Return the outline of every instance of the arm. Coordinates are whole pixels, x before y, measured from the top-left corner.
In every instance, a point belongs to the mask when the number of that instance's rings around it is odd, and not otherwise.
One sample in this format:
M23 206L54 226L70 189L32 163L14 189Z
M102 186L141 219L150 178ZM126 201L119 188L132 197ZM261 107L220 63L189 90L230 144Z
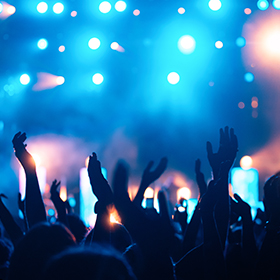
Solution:
M165 157L161 159L160 162L153 172L150 170L153 164L153 161L150 161L145 169L143 173L141 182L137 193L133 201L134 203L140 207L144 196L145 191L149 186L152 183L158 179L163 173L166 169L167 165L167 157L166 159Z
M25 200L21 200L21 193L18 193L18 206L20 211L22 212L23 216L24 223L25 227L25 231L27 231L28 227L27 223L27 219L25 209Z
M12 141L14 146L15 154L17 158L23 167L26 175L26 208L26 214L27 218L28 226L31 227L38 223L46 220L46 214L44 205L40 190L37 176L36 171L35 161L26 149L24 142L27 138L25 133L18 132L14 137Z
M4 204L2 200L2 197L7 198L4 194L0 194L0 218L3 225L5 229L10 237L12 242L14 245L14 247L23 236L23 233L20 228L16 223L11 214Z

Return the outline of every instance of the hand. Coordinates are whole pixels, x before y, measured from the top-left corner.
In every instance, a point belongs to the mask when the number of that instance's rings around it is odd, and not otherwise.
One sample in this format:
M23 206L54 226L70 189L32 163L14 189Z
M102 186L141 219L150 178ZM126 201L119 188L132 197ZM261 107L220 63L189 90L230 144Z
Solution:
M243 200L242 199L238 194L234 194L234 198L238 201L237 202L232 199L231 202L231 207L232 211L243 218L244 217L248 217L248 215L251 215L251 209L250 205Z
M200 171L201 163L200 159L197 159L195 162L195 167L196 179L199 190L199 199L205 194L207 190L207 186L204 178L204 174Z
M26 149L26 146L28 145L24 144L24 143L27 138L25 133L18 132L14 137L12 141L16 156L22 165L25 170L28 171L32 170L33 172L36 167L35 162L32 156L28 152Z
M113 200L113 196L112 191L107 181L104 177L101 171L101 165L99 161L98 162L96 153L91 153L93 154L89 157L88 172L89 177L93 193L97 198L99 201L107 205L111 204Z
M220 166L223 161L229 160L232 166L234 162L238 149L238 143L237 138L232 127L230 130L230 133L227 125L224 130L221 127L220 132L220 141L219 148L217 153L213 153L213 150L212 145L208 140L207 145L207 156L211 167L212 167L214 178L216 181L218 175Z
M59 192L57 190L61 183L61 181L57 181L56 178L52 183L50 190L51 195L52 199L54 197L59 197Z

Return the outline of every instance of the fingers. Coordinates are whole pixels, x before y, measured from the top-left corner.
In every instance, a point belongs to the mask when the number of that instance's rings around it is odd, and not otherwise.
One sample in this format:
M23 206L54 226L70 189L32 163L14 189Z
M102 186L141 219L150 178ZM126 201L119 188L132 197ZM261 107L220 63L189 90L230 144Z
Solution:
M195 172L196 174L200 173L201 163L200 159L197 159L195 162Z
M213 154L213 150L212 145L208 140L207 142L206 148L207 150L207 154L208 158L212 156Z
M157 176L158 177L164 172L167 167L167 163L168 161L166 157L163 157L160 161L154 172Z
M244 202L240 196L236 193L235 192L234 197L238 202L239 203L240 203Z
M167 199L164 191L160 190L158 193L158 199L160 212L160 216L165 220L170 220L170 217L168 208Z
M119 196L128 196L127 192L128 182L128 169L127 164L123 161L119 161L116 166L113 177L113 185L112 183L113 189L115 194Z
M56 191L58 187L61 183L61 181L57 181L56 178L52 183L51 188L51 192L52 192Z
M145 172L151 171L150 170L154 163L154 161L150 161L146 167L144 171Z

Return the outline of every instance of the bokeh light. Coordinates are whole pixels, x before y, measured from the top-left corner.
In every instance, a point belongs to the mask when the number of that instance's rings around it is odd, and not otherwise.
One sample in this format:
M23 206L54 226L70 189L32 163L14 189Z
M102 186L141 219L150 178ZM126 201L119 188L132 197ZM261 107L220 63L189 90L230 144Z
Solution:
M89 48L95 50L99 48L101 43L100 44L100 40L99 39L94 37L95 38L91 38L88 43Z
M172 72L168 74L167 79L170 84L174 85L178 83L180 79L180 78L179 74L175 72Z
M180 14L184 14L185 13L185 9L182 7L181 6L178 10L179 15Z
M103 1L101 4L100 2L99 9L101 13L106 13L110 12L111 8L111 4L107 1Z
M194 52L196 46L196 42L194 38L192 36L188 35L185 35L181 37L180 38L178 41L178 47L181 52L185 54L190 54Z
M244 102L240 102L239 101L238 106L240 109L244 109L245 107L245 106Z
M186 187L184 187L180 188L177 192L177 201L178 201L182 198L186 200L187 200L191 197L191 193L190 189Z
M245 38L241 37L238 37L236 40L236 45L239 47L244 47L246 45L246 41Z
M223 46L223 42L219 41L217 41L216 43L215 41L215 46L217 49L221 49Z
M72 16L70 17L76 17L77 15L77 11L72 11L70 15Z
M243 156L240 161L240 166L241 168L246 170L251 168L252 166L253 161L251 157L249 156Z
M94 84L99 85L104 81L104 77L99 73L97 73L93 75L92 80Z
M4 4L0 3L0 14L3 10L3 5Z
M60 195L61 200L63 200L65 202L67 199L67 189L65 185L62 185L60 188L59 197Z
M144 194L144 198L146 199L149 198L153 198L154 196L154 190L150 187L149 187L145 190Z
M273 7L278 10L280 9L280 0L274 0L272 3Z
M12 15L16 12L16 8L15 7L10 5L7 9L7 13L10 15Z
M140 10L136 9L133 11L133 13L135 16L139 16L140 14Z
M40 2L37 6L37 11L42 14L43 14L44 12L45 14L48 9L48 4L45 2Z
M54 4L53 8L53 12L56 14L61 14L64 10L64 5L62 3L58 2L59 3Z
M48 45L48 43L46 39L42 38L43 39L40 39L37 43L38 48L42 50L46 49Z
M269 2L266 0L259 0L257 3L257 7L261 10L263 11L267 9L268 9L269 5Z
M217 0L210 0L208 4L209 8L214 11L218 11L221 7L222 5L221 1Z
M112 42L110 46L112 50L117 50L119 46L120 45L116 42Z
M58 76L56 79L57 85L61 85L64 84L65 80L66 79L62 76Z
M254 75L250 72L249 72L245 74L244 77L245 81L248 82L253 82L254 80Z
M61 46L60 45L58 49L59 51L60 52L64 52L65 51L65 47L66 46L62 45Z
M250 8L246 8L245 7L244 12L246 15L250 15L252 12Z
M125 10L127 6L126 2L122 1L117 1L115 5L115 7L116 11L121 12L125 11Z
M29 84L30 80L30 78L28 74L24 74L20 76L20 82L22 85L26 85Z

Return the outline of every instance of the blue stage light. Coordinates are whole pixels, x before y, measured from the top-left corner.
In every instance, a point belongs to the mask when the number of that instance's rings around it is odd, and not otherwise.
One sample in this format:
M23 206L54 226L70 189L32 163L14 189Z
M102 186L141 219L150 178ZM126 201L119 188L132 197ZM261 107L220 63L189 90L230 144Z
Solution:
M221 7L222 5L221 1L217 0L210 0L208 4L209 8L214 11L218 11Z
M104 78L100 73L97 73L93 75L92 80L94 84L99 85L103 82Z
M48 45L48 43L46 39L40 39L37 43L38 48L42 50L46 49Z
M30 78L28 74L24 74L20 76L20 83L23 85L28 85L30 81Z
M261 10L266 10L269 6L269 2L266 0L259 0L257 3L258 8Z
M181 37L180 38L178 41L178 47L181 52L185 54L190 54L194 51L196 46L196 42L194 38L192 36L188 35L185 35Z
M111 5L108 1L104 1L100 3L99 8L100 12L103 13L108 13L111 9Z
M37 6L37 11L42 14L46 12L48 9L48 4L45 2L40 2Z
M117 3L116 1L115 8L118 12L122 12L126 9L127 5L124 1L118 1Z
M0 14L3 10L3 5L4 4L0 3Z
M280 10L280 0L274 0L272 3L273 7L278 10Z
M178 83L180 79L180 78L179 74L175 72L172 72L168 74L167 79L170 84L174 85Z
M54 4L53 8L53 12L56 14L61 14L64 10L64 5L62 3L58 2L59 3Z
M245 74L244 77L245 81L248 82L253 82L254 80L254 75L250 72L249 72Z
M236 40L236 45L239 47L244 47L246 45L246 41L245 38L241 37L238 37Z

